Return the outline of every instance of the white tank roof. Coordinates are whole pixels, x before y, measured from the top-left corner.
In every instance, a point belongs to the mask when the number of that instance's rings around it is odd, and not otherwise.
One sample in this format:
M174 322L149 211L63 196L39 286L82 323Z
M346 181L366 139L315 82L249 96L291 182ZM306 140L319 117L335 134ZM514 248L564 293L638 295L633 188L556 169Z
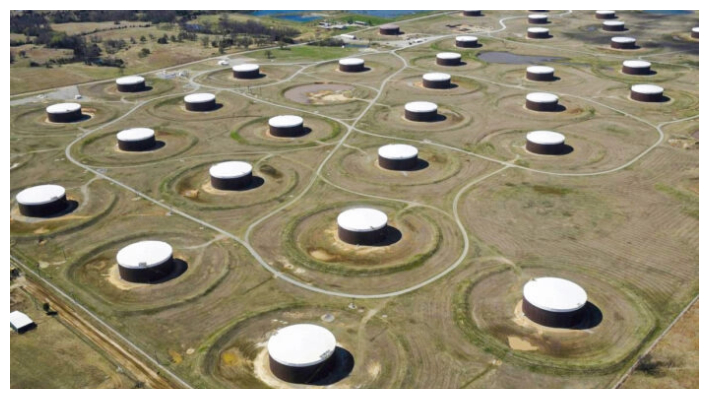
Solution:
M640 84L636 85L632 85L631 90L637 93L648 94L659 94L663 93L664 89L661 87L656 85L646 84Z
M612 42L621 43L625 43L625 44L629 43L633 43L636 42L636 39L632 37L627 37L620 36L616 37L612 37Z
M464 12L479 12L482 10L464 10Z
M378 230L386 226L388 219L384 212L370 208L354 208L345 211L339 214L337 220L338 226L350 231L361 232L373 231Z
M611 15L615 14L615 11L611 10L600 10L596 11L596 14L605 15Z
M121 141L140 141L148 139L154 137L155 133L153 129L147 128L130 128L132 129L123 130L117 134L117 139Z
M528 72L536 74L545 74L554 73L555 69L553 67L545 66L530 66L525 70Z
M303 118L299 116L291 115L282 115L274 117L269 119L268 124L273 127L280 128L286 128L295 127L303 124Z
M460 53L448 52L437 53L437 58L442 59L460 59L461 57Z
M50 184L46 185L41 185L27 188L18 193L16 197L17 202L23 205L42 205L51 203L61 198L65 195L65 190L62 186Z
M533 143L541 145L558 145L564 143L565 139L564 135L556 132L548 131L532 131L527 134L526 137L527 140Z
M651 67L651 62L642 60L627 60L623 62L623 66L625 66L631 68L647 68Z
M444 81L452 79L450 74L435 72L431 72L433 73L427 73L423 75L423 79L429 81Z
M116 83L120 85L129 85L143 83L145 80L142 76L134 75L130 76L123 77L116 79Z
M395 24L383 24L385 25L381 25L380 28L389 29L395 29L399 28L399 26Z
M548 33L549 31L549 29L548 28L536 27L531 27L527 29L528 32L533 33Z
M544 14L532 14L528 15L528 18L533 19L544 19L548 18L548 15Z
M246 63L247 64L243 64L232 66L232 70L236 72L249 72L259 70L259 66L258 64Z
M410 145L404 144L389 144L383 146L378 149L378 155L386 159L399 160L414 158L418 155L418 151L416 147Z
M549 103L558 101L558 96L550 93L538 92L528 93L525 99L536 103Z
M330 331L323 327L311 324L296 324L277 330L268 341L267 348L270 357L279 363L287 366L296 367L305 367L314 365L322 362L328 359L334 352L336 348L336 338Z
M210 93L193 93L195 94L190 94L184 97L184 101L190 103L202 103L212 101L216 98L214 94Z
M470 41L474 41L472 42L478 41L478 37L474 36L458 36L454 39L457 41L461 41L463 42Z
M608 26L621 26L625 24L625 22L623 21L605 21L604 20L603 25Z
M211 166L209 171L210 175L216 178L228 179L231 178L238 178L246 175L252 172L252 167L249 163L241 161L229 161L223 162Z
M339 64L342 65L348 65L346 66L355 65L363 65L365 61L363 59L357 58L345 58L339 60Z
M74 112L81 109L81 104L77 103L61 103L57 104L51 105L46 108L46 112L53 114L62 114Z
M32 324L33 322L27 315L19 311L11 311L10 314L10 324L18 330L22 328Z
M569 312L577 310L583 307L587 301L587 295L584 289L575 283L564 279L553 277L542 277L533 279L526 283L523 289L524 298L531 304L536 307L551 312Z
M436 111L438 107L435 103L424 101L416 101L414 102L410 102L405 104L405 110L412 112L417 112L424 113Z
M124 268L143 268L156 266L168 260L173 255L172 247L167 243L160 241L149 241L140 241L129 245L121 249L116 255L117 263Z
M693 27L692 29L692 33L693 32L699 33L699 27Z

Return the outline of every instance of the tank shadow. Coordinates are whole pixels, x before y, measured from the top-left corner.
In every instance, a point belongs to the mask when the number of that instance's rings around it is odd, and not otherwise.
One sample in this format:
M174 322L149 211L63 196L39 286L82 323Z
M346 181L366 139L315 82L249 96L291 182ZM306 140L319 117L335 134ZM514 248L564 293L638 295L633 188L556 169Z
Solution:
M160 279L148 282L148 284L160 284L177 278L186 272L188 268L187 262L181 259L175 258L173 260L173 269L171 273Z
M559 155L557 156L567 155L573 152L574 150L575 149L571 146L567 144L564 144L560 151L550 155Z
M253 190L258 188L264 185L265 184L265 180L261 177L257 176L252 176L250 184L241 188L236 188L222 191L230 191L243 192Z
M77 201L73 200L67 200L67 205L64 209L49 215L41 217L42 219L55 218L61 217L73 212L74 211L78 208L79 204Z
M392 226L386 225L384 233L385 237L382 241L364 246L376 247L380 247L392 245L400 241L403 236L400 230Z
M353 369L355 364L354 356L347 350L339 346L335 350L332 356L335 356L335 364L332 370L326 375L307 383L308 385L321 386L325 386L334 384L349 376Z
M416 165L411 169L408 171L418 171L423 170L429 167L429 163L425 160L420 158L418 158Z
M597 326L602 322L603 318L603 314L601 310L594 304L592 302L588 301L584 307L584 313L583 320L578 324L574 326L570 327L570 329L579 330L583 330L593 328Z

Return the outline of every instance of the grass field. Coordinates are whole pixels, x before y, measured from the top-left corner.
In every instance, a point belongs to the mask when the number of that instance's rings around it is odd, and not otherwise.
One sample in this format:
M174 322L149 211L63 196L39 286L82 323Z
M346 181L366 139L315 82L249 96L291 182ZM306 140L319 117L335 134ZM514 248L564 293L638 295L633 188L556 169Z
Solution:
M638 12L621 15L644 48L631 52L612 52L592 12L551 13L553 39L525 40L526 12L487 11L482 18L467 18L457 13L399 22L407 38L431 38L423 43L382 37L372 28L361 35L381 44L367 49L302 46L271 50L271 61L262 50L230 59L260 62L262 77L247 81L234 79L229 68L210 60L183 67L181 76L147 75L148 92L118 93L112 83L90 81L115 76L111 70L75 65L52 69L12 66L10 83L20 91L85 82L79 89L83 111L91 117L72 124L48 123L44 108L60 99L30 97L10 108L11 208L11 254L92 312L157 362L149 368L166 377L169 370L194 388L324 387L361 388L605 388L614 386L699 292L698 44L681 34L698 21L698 13L659 18ZM36 331L11 337L11 385L19 387L134 386L133 379L116 374L112 363L53 318L39 314L16 288L11 296L41 322ZM270 373L265 343L281 326L308 322L333 330L341 347L341 367L324 385L287 385ZM665 336L623 387L681 387L698 385L698 304ZM574 329L552 329L533 323L521 313L522 287L530 278L552 275L569 279L583 286L594 309L593 317ZM127 283L117 273L116 252L127 244L149 238L168 241L184 268L168 282L145 285ZM386 212L389 222L385 245L353 247L337 238L336 215L353 206L371 206ZM49 220L22 216L14 197L22 188L49 182L63 185L77 207L73 212ZM153 55L128 65L127 74L211 56L213 50L181 44L155 46ZM212 188L208 170L215 163L229 160L250 162L256 182L245 190L228 192ZM378 166L378 147L394 142L415 145L420 160L414 171L390 171ZM524 78L527 63L498 63L484 54L491 52L562 59L541 62L555 67L556 81L535 83ZM538 155L525 150L525 134L535 129L562 132L571 151L559 156ZM149 152L131 153L117 149L115 134L130 127L152 127L160 144ZM270 135L267 120L276 115L301 115L307 133L294 139ZM669 100L661 103L641 103L628 98L630 85L642 82L662 85ZM404 117L404 105L411 101L430 101L437 104L439 117L433 122L411 122ZM563 106L556 113L526 110L525 94L538 91L555 93ZM187 112L182 97L195 92L215 93L219 107L209 112ZM621 61L641 55L652 61L655 73L645 79L620 73ZM427 72L449 73L454 87L447 89L424 89L420 76ZM339 57L356 56L364 58L367 71L347 74L336 69ZM464 64L453 68L435 64L435 54L442 51L460 51ZM454 47L453 36L478 33L482 47L464 50ZM48 352L41 380L22 359ZM301 99L325 94L327 85L348 88L315 105ZM64 24L72 32L105 27ZM73 361L71 368L48 370L54 362ZM72 336L54 343L44 334ZM101 32L108 35L129 33L130 29Z

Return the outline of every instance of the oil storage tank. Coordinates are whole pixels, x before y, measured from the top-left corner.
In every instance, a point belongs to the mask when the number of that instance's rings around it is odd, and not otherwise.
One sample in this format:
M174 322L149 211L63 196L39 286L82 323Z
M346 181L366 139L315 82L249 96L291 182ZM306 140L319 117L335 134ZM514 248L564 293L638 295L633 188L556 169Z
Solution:
M67 209L69 204L66 197L66 193L63 186L52 184L42 185L30 187L19 192L16 197L20 213L23 215L33 217L47 217Z
M533 153L544 155L555 155L562 154L566 151L565 136L559 133L550 131L531 131L526 136L526 150Z
M226 161L211 166L209 170L211 185L215 188L221 190L239 190L248 187L252 182L252 167L249 163L241 161Z
M419 122L428 122L435 121L438 116L438 106L434 103L426 101L417 101L413 102L405 103L405 117L407 120Z
M184 97L185 108L189 111L198 112L204 112L214 110L216 107L216 96L211 93L193 93L195 94L190 94Z
M337 219L339 239L346 243L354 245L373 245L384 241L386 237L386 231L388 218L385 213L376 209L368 208L354 208L345 211L339 214Z
M119 149L126 151L145 151L154 149L156 145L155 133L153 129L147 128L132 128L121 131L116 135Z
M116 79L116 87L119 92L138 92L146 90L145 78L141 76L134 75L130 76L123 77Z
M46 110L47 117L50 122L59 123L67 123L81 120L82 116L82 106L78 103L59 103L47 107Z
M525 316L534 322L548 327L567 328L575 326L582 322L586 313L587 295L584 289L575 283L564 279L553 277L537 277L526 283L523 289L523 304L522 309Z
M171 246L167 242L147 240L133 243L119 250L116 256L119 269L119 274L123 280L138 283L152 283L163 279L170 275L174 269L173 251Z
M277 137L296 137L304 134L304 121L302 117L293 115L280 115L270 118L268 122L270 134Z
M236 65L232 67L233 77L237 79L255 79L260 77L260 66L256 64L247 63L245 64Z
M416 147L405 144L390 144L382 146L378 150L378 163L380 167L391 170L402 171L411 170L415 169L418 163L418 151Z
M281 380L292 383L307 384L326 377L336 366L335 352L337 344L335 336L326 328L312 324L296 324L278 329L270 338L267 345L267 349L269 357L269 366L272 373Z

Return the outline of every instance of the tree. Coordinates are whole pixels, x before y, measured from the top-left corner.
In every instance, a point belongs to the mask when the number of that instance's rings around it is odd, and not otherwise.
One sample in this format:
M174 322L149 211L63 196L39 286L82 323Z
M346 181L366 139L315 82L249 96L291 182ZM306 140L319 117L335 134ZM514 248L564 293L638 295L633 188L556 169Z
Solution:
M210 41L208 36L204 35L206 36L202 36L200 40L204 48L208 47Z
M141 43L145 43L147 40L145 36L143 34L140 38Z
M139 57L142 58L146 57L151 54L151 52L150 50L146 48L142 48L139 53Z
M273 58L271 50L267 50L266 49L265 54L267 58L268 59L269 59Z
M167 34L164 34L164 36L158 39L157 42L159 44L167 44L168 42L168 38Z
M10 62L12 65L15 61L15 53L12 51L10 51Z

